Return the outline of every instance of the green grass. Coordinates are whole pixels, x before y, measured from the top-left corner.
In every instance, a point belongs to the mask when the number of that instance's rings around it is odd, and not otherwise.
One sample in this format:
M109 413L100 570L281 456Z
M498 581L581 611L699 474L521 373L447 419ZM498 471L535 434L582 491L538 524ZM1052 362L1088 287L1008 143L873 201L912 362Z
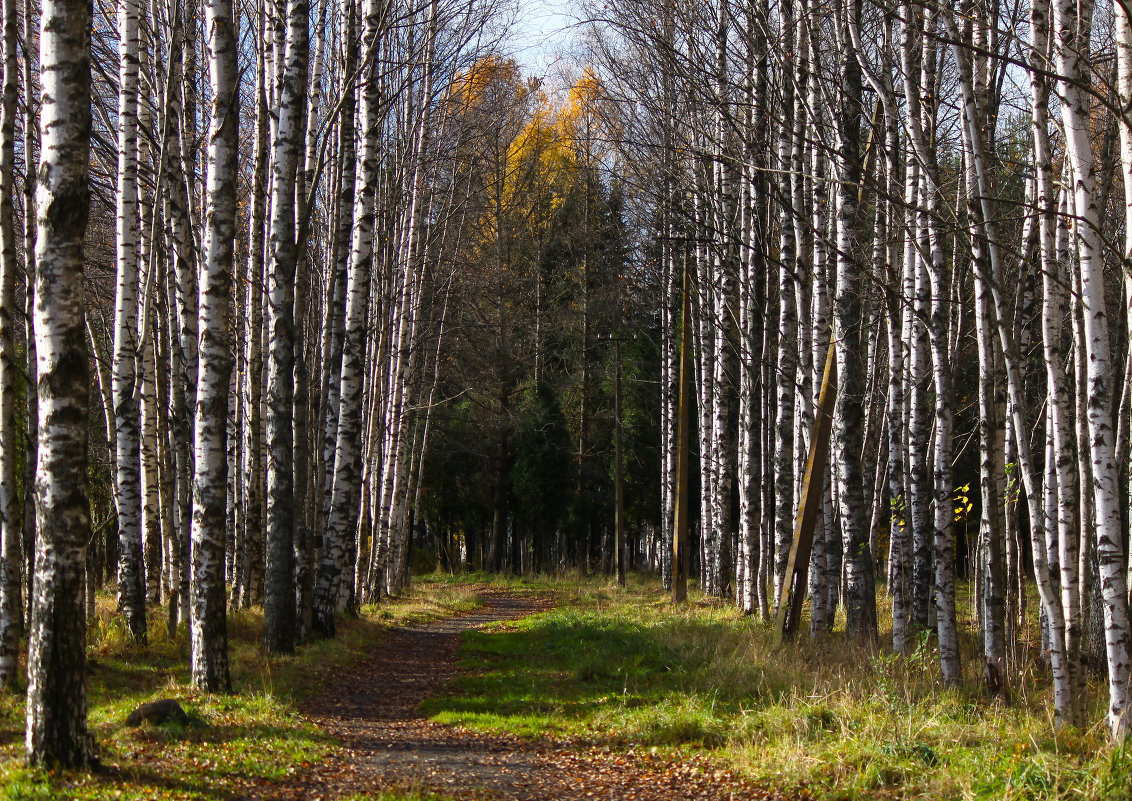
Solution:
M704 751L766 786L788 793L806 790L818 798L1132 799L1132 753L1108 745L1100 723L1087 731L1055 730L1051 717L1049 684L1032 665L1018 675L1010 704L984 698L972 663L962 689L945 691L939 684L930 638L924 637L914 655L905 659L849 644L839 635L777 647L769 628L723 605L697 598L681 609L672 609L657 586L644 582L623 590L591 583L558 592L562 607L524 620L465 635L464 664L468 675L458 680L450 697L427 700L425 709L437 721L529 737L547 736L624 747L654 748L663 752ZM1104 687L1092 687L1092 720L1103 719Z
M268 659L259 648L263 614L257 609L231 612L228 619L233 693L229 695L202 695L191 688L188 670L188 645L185 627L170 640L161 610L150 610L148 646L131 642L110 598L99 598L99 613L90 630L88 687L89 721L104 769L94 772L28 770L23 764L23 694L0 694L0 799L224 799L242 796L256 787L280 782L335 753L337 744L297 714L300 701L318 692L328 671L358 662L379 640L388 625L425 620L472 609L477 605L472 587L452 583L362 610L360 617L341 621L338 638L303 644L294 655ZM190 716L188 726L168 725L127 729L122 725L126 715L144 701L168 697L177 698ZM429 796L374 796L382 801L433 801Z

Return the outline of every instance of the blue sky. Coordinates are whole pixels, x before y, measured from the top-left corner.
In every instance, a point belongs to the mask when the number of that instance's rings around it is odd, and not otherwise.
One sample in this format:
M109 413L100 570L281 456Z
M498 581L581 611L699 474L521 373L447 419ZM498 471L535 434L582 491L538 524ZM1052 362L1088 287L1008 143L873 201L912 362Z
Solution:
M512 38L512 47L516 58L527 72L539 76L545 76L554 69L555 61L569 46L574 33L570 26L575 26L581 13L579 0L520 0Z

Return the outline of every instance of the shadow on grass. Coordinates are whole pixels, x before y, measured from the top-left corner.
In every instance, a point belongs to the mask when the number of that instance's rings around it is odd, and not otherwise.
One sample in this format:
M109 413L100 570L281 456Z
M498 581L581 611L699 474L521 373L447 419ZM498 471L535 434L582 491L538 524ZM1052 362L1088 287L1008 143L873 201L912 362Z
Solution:
M7 801L39 801L45 799L152 801L156 799L231 799L252 797L288 781L297 772L326 757L334 745L333 737L313 728L288 726L286 721L272 721L259 724L209 725L198 722L185 726L174 725L150 726L118 731L116 737L103 738L101 752L102 765L96 772L31 770L18 762L5 765L0 781L0 799Z
M317 730L297 729L284 725L253 725L215 726L199 723L188 727L176 726L144 727L131 734L129 740L117 742L114 754L108 754L110 764L103 770L91 776L92 783L106 791L105 795L117 797L117 789L151 798L195 796L220 799L247 797L250 788L270 786L286 780L293 771L324 756L334 741L329 735Z
M140 692L152 691L169 682L170 678L182 683L187 682L189 675L188 667L173 660L166 661L149 658L132 660L127 657L117 658L102 658L88 661L88 683L92 705L108 700L120 700L125 694L136 695Z
M129 769L111 768L92 775L93 783L111 793L120 785L127 785L139 794L157 798L177 793L212 799L225 800L246 797L246 788L223 788L197 778L174 778L153 769Z

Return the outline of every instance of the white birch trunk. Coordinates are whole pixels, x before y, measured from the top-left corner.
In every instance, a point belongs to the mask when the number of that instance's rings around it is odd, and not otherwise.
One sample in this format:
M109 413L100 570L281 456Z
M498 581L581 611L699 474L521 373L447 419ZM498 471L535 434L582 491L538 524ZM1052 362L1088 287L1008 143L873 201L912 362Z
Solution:
M288 0L285 63L278 110L277 135L274 148L271 241L272 257L268 280L267 448L269 453L267 475L267 552L265 589L264 646L271 653L286 653L294 650L295 625L294 544L296 520L301 510L295 508L294 441L295 317L295 274L298 252L295 200L296 176L303 150L302 124L306 114L307 77L309 54L309 7L306 0Z
M913 548L911 613L913 626L928 626L931 587L930 514L931 492L929 472L930 406L926 393L930 349L926 324L930 292L922 249L926 250L927 242L923 230L924 211L919 207L921 172L931 162L920 162L926 154L922 145L923 127L918 66L922 58L923 38L919 11L910 2L901 5L903 21L901 41L901 62L907 113L906 122L909 156L905 172L905 205L907 209L902 296L908 310L902 329L907 356L906 426L908 463L906 480L907 518Z
M208 0L206 15L207 42L212 94L209 129L207 226L199 294L199 352L195 432L195 470L192 539L191 665L193 684L205 692L226 692L230 686L228 659L224 580L228 482L227 425L233 352L230 329L236 222L236 201L238 109L237 25L231 0Z
M35 581L29 626L28 685L25 746L28 762L34 766L81 767L89 762L91 743L86 724L86 619L84 614L83 577L90 527L86 471L89 377L83 327L83 245L89 209L90 57L91 13L89 3L70 0L43 0L39 43L43 94L40 122L42 147L36 205L38 215L34 328L37 352L39 432L37 460Z
M360 96L361 147L352 211L353 221L346 294L347 303L340 380L340 396L330 509L314 598L313 621L314 630L326 637L334 634L334 616L352 602L352 571L346 571L347 545L356 536L361 494L362 387L364 380L369 290L373 258L374 210L379 174L379 98L377 82L368 71ZM363 37L366 59L372 62L379 48L382 22L380 6L372 0L366 0Z
M243 421L241 452L245 493L243 530L237 530L236 575L235 600L245 607L262 599L264 508L265 480L263 421L263 393L264 371L263 348L263 302L266 219L268 200L268 173L270 162L268 131L267 76L263 53L265 45L262 41L257 50L255 96L255 137L253 151L252 180L248 228L248 258L246 263L244 309L242 397ZM265 14L259 13L260 39L264 37Z
M1114 365L1111 360L1104 287L1102 244L1100 240L1100 217L1095 188L1095 165L1091 144L1087 65L1092 3L1078 4L1069 0L1055 0L1053 8L1055 56L1068 162L1072 169L1076 217L1072 222L1080 277L1084 343L1080 343L1087 366L1088 422L1094 516L1104 607L1109 693L1108 725L1114 737L1124 738L1132 729L1128 706L1132 698L1132 675L1129 653L1130 624L1122 539L1118 481L1119 470L1115 460L1112 414Z
M861 268L856 254L862 237L858 213L858 195L862 178L861 123L862 81L861 70L850 42L850 29L858 24L861 11L859 0L847 0L837 13L843 90L837 110L837 177L836 216L837 273L833 317L838 377L833 423L833 439L844 551L847 634L857 639L876 640L877 626L873 560L869 547L868 517L865 505L862 468L865 386L859 330L861 321Z
M181 51L184 47L183 26L186 22L176 15L170 50L170 73L165 106L165 157L166 213L169 229L169 251L173 264L170 276L170 314L172 367L170 408L175 501L174 528L177 551L176 616L170 611L170 626L188 620L190 578L193 462L193 424L195 415L197 356L197 264L191 225L188 188L183 174L184 154L182 117L184 93Z
M36 513L34 505L38 431L38 388L37 352L34 333L35 285L35 256L37 245L36 175L38 168L39 134L36 40L35 0L24 0L24 15L23 26L25 53L23 68L25 113L23 138L25 163L24 198L24 256L25 294L26 392L27 414L23 509L23 554L27 587L26 602L29 615L32 596L33 566L35 547Z
M811 143L810 150L812 250L811 334L810 379L813 407L817 406L830 339L832 311L830 263L826 234L829 229L829 191L827 158L823 146ZM832 630L836 607L831 591L828 564L834 520L825 514L824 504L815 528L810 568L811 631L815 633ZM822 88L820 82L812 77L809 82L809 107L811 136L815 133L822 118ZM819 37L809 36L810 62L817 65L821 56ZM825 496L830 473L826 470L819 478Z
M119 538L118 603L133 636L141 641L146 637L145 583L142 552L140 433L139 391L137 369L138 260L139 232L137 136L139 17L139 0L120 0L118 8L119 66L117 229L117 276L113 368L114 405L117 431L116 478Z
M147 315L149 333L144 338L143 346L139 354L141 361L141 395L140 399L142 486L142 540L146 604L157 604L161 602L162 550L158 441L157 358L153 315L151 310Z
M338 176L335 197L335 228L333 234L334 272L332 286L327 299L327 329L323 369L326 373L321 469L324 473L319 531L324 544L333 494L334 462L340 405L341 367L344 343L346 306L356 168L355 132L356 90L351 84L343 88L342 106L337 129ZM357 6L349 1L341 12L340 35L344 43L342 69L346 76L351 75L357 68L358 49L356 31Z
M1117 3L1113 9L1115 28L1115 42L1117 62L1116 85L1119 110L1120 160L1124 191L1124 223L1125 229L1124 256L1126 263L1132 258L1132 10ZM1132 298L1132 274L1126 273L1124 277L1124 286L1126 302L1126 330L1132 330L1132 303L1128 299ZM1127 576L1128 589L1132 593L1132 561L1129 561ZM1129 393L1132 376L1126 376L1125 394ZM1129 364L1132 365L1132 349L1130 349ZM1132 421L1126 421L1132 429ZM1126 414L1132 415L1132 411L1125 411ZM1129 479L1132 488L1132 474Z
M2 29L3 61L0 106L0 685L11 687L16 680L23 611L21 598L22 550L16 468L16 401L15 380L19 372L15 338L16 286L19 269L16 256L17 238L13 211L15 191L15 130L19 73L16 51L18 36L18 16L16 0L4 0L0 5L0 25Z
M972 56L953 43L952 52L958 67L961 88L964 155L968 220L970 225L971 257L975 278L975 322L979 369L978 378L980 478L980 543L987 556L980 564L979 597L987 687L992 694L1005 693L1006 675L1004 629L1004 606L1002 594L1002 526L999 466L996 377L998 358L995 335L995 304L991 296L991 276L997 274L997 237L994 228L994 213L984 158L983 127L985 123L985 103L980 103L980 87L985 84L978 70L983 61L976 55ZM984 25L975 21L970 35L985 47ZM954 20L946 15L945 23L952 36L956 33Z

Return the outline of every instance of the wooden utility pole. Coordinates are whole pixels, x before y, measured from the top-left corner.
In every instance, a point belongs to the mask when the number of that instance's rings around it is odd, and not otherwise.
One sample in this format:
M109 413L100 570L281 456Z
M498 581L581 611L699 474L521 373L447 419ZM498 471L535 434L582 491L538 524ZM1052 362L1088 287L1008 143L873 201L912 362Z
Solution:
M626 581L624 515L623 472L622 427L622 366L621 339L615 339L615 355L616 359L615 378L615 522L615 564L617 586L625 586Z
M778 641L791 638L797 631L801 618L802 606L805 598L809 564L816 522L822 499L829 454L829 446L836 393L836 359L834 342L831 338L826 360L818 404L817 416L813 424L810 450L806 465L796 521L795 533L789 553L784 582L778 599L776 618L776 634Z
M689 334L690 317L687 257L685 252L683 267L681 329L681 342L678 389L676 487L673 538L672 571L672 601L678 604L686 601L687 589L687 559L689 519L688 475L689 465L688 443L689 433L689 410L688 397L691 374L691 340Z

